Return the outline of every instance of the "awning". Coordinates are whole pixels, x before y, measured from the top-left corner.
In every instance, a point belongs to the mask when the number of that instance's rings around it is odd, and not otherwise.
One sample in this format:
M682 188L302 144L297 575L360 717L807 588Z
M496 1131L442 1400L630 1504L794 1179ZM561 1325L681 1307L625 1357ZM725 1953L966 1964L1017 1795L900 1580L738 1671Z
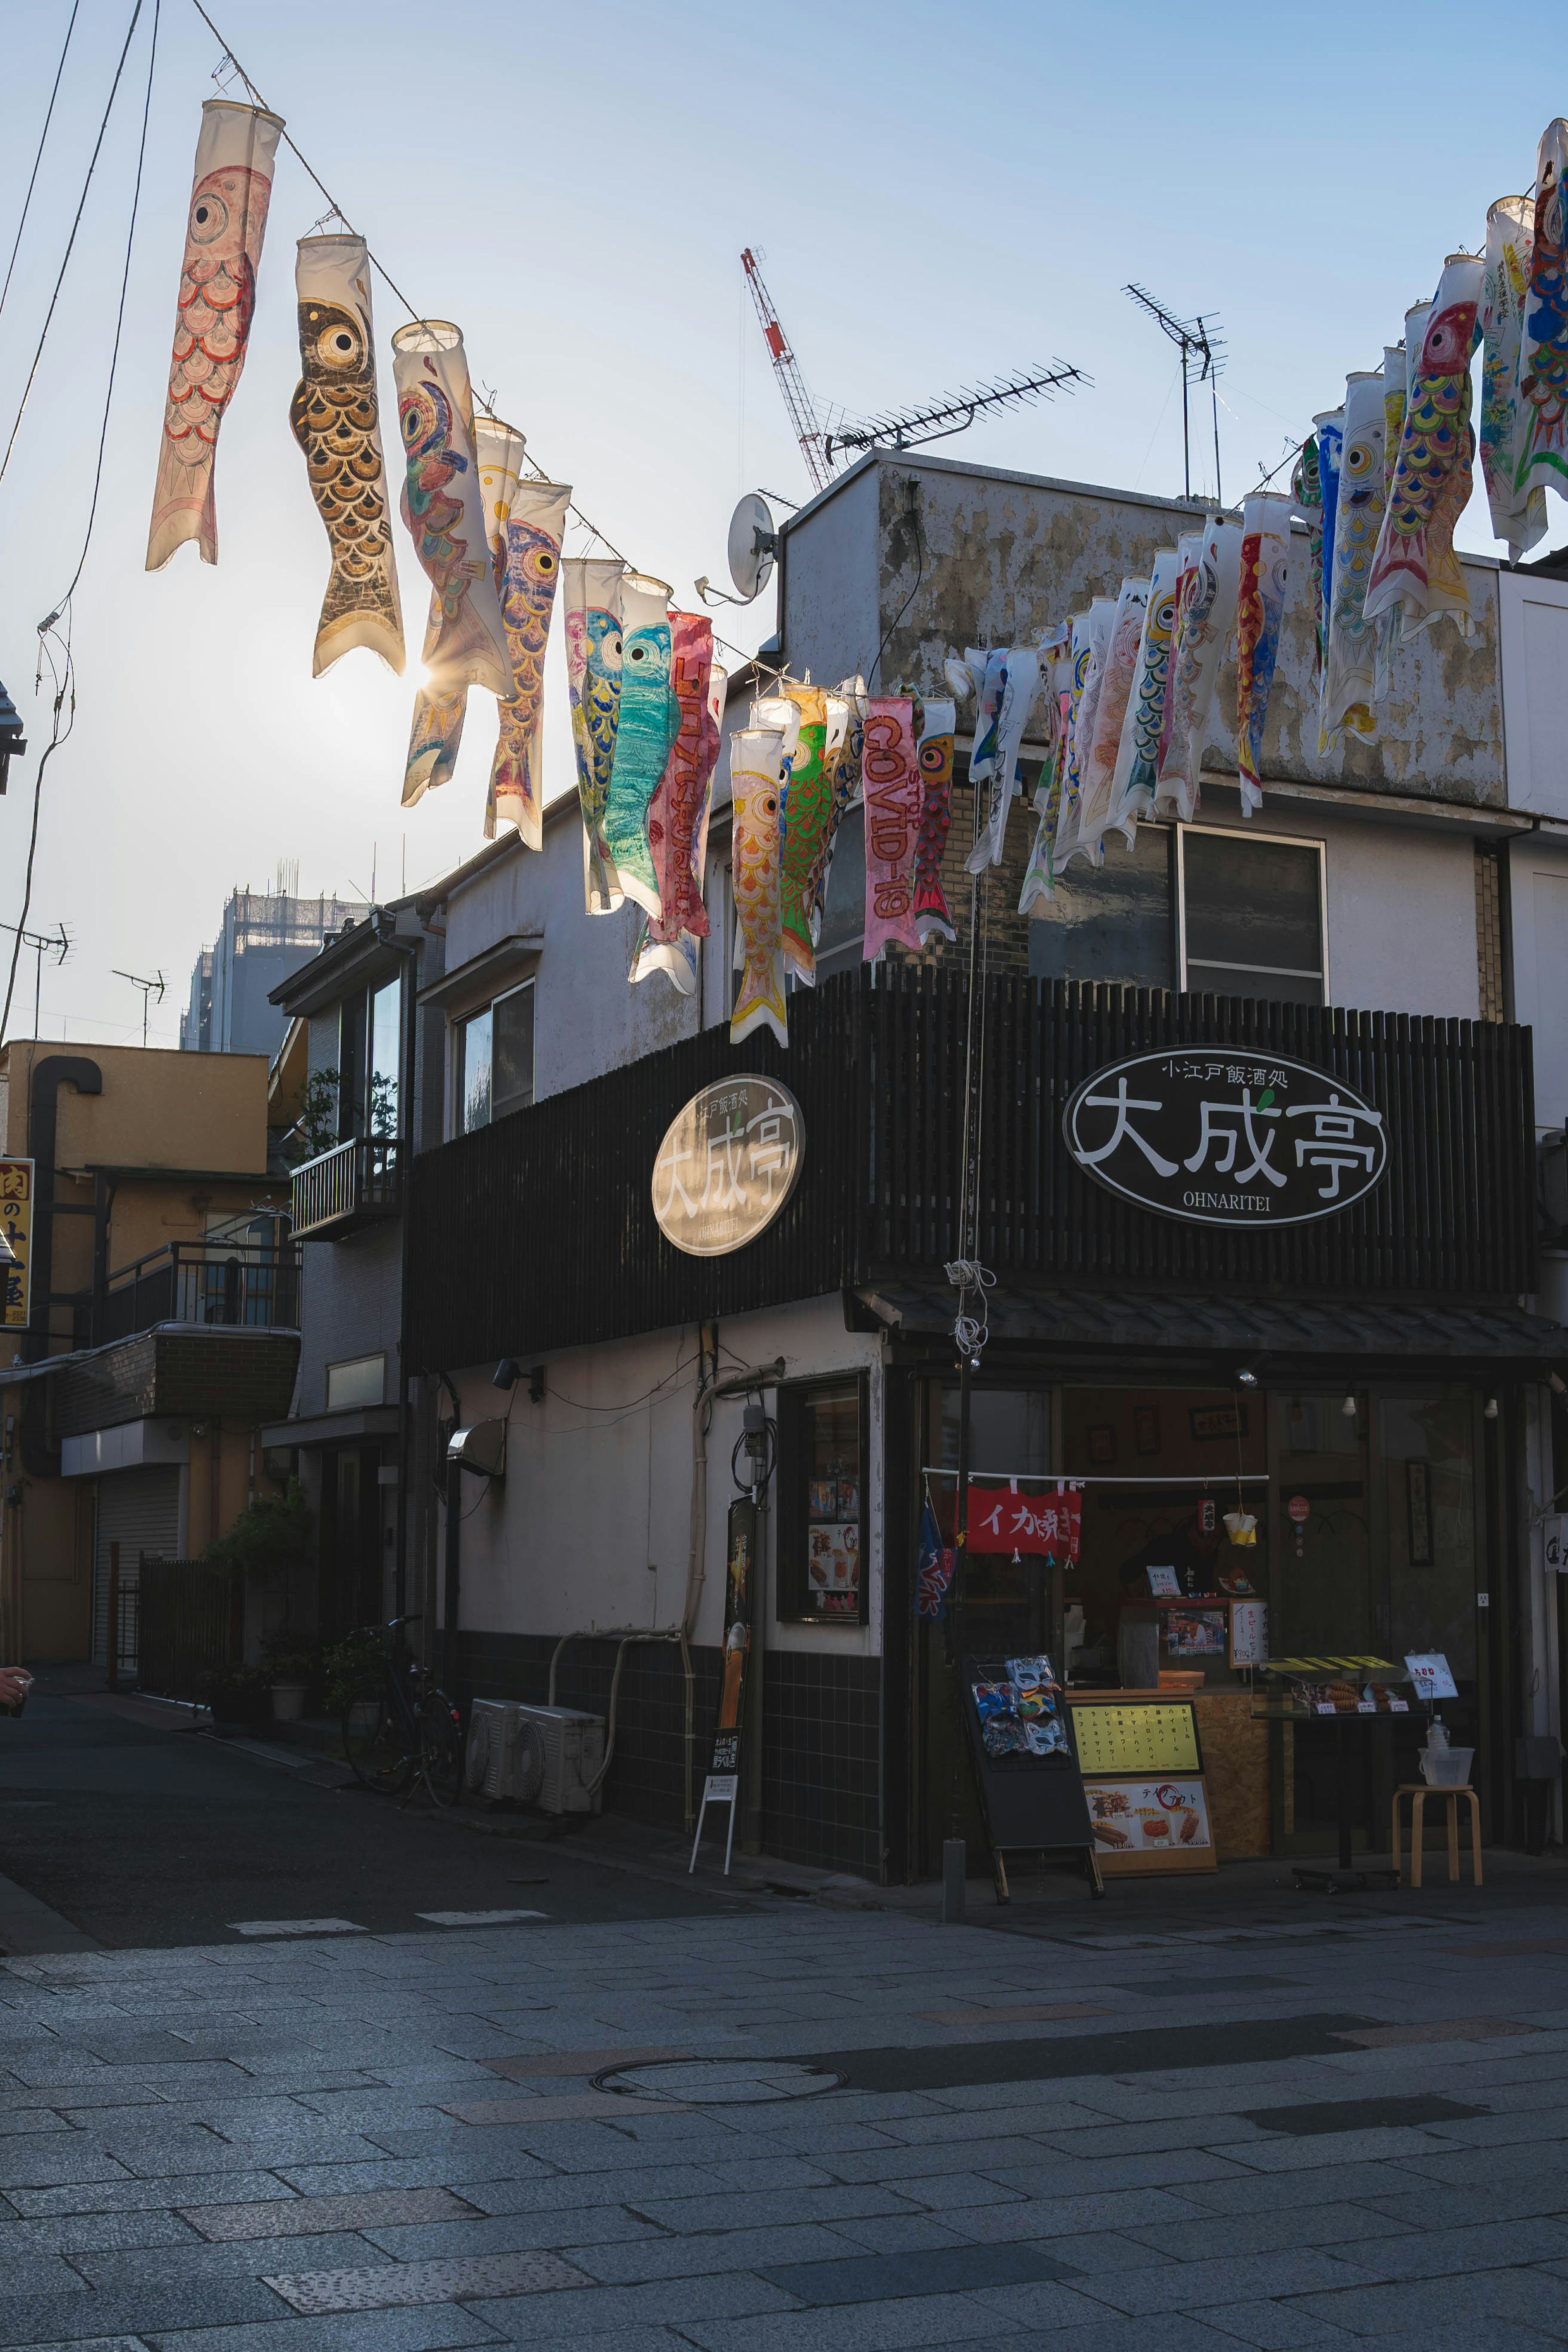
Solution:
M334 1444L395 1436L398 1430L398 1409L395 1403L356 1408L267 1424L259 1431L261 1446L268 1450L293 1448L313 1449Z
M1503 1303L1489 1306L1359 1298L1303 1299L1189 1293L998 1286L989 1292L988 1363L994 1368L996 1349L1078 1358L1139 1352L1201 1361L1211 1371L1213 1357L1232 1358L1259 1372L1272 1363L1328 1372L1337 1364L1504 1373L1529 1380L1568 1362L1568 1328ZM888 1329L898 1341L950 1348L957 1296L946 1284L889 1280L846 1293L846 1315L857 1330Z

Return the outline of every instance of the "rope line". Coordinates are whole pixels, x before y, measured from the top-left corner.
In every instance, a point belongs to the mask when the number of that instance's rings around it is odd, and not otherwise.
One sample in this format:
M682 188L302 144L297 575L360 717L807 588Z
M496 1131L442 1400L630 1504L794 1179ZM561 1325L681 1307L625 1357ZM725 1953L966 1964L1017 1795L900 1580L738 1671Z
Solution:
M74 1L31 173L24 199L16 233L0 296L0 313L4 310L32 199L81 0Z

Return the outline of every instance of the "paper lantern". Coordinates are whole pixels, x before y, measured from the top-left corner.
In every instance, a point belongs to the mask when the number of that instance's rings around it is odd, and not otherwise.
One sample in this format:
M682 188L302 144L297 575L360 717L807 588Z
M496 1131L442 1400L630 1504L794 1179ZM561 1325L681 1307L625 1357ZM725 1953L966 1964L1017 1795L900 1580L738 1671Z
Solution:
M914 867L921 809L921 783L914 732L911 698L875 696L867 698L862 758L866 854L864 959L873 961L890 941L916 950L921 943L914 918Z
M636 982L661 970L683 995L696 992L698 941L709 935L698 836L705 852L707 795L718 742L717 726L709 708L713 641L711 623L705 614L671 614L671 693L677 711L677 730L663 778L649 807L648 836L660 899L661 914L647 918L630 977Z
M1399 454L1364 602L1367 620L1398 608L1403 637L1426 626L1442 612L1450 612L1470 630L1469 595L1452 544L1454 530L1471 488L1474 438L1469 421L1471 403L1470 367L1485 263L1480 257L1454 254L1445 263L1416 361L1412 360Z
M1152 814L1157 780L1158 750L1166 697L1178 568L1177 550L1172 546L1155 551L1131 687L1117 750L1106 830L1121 829L1129 847L1135 845L1137 821Z
M1366 737L1374 732L1375 625L1364 617L1365 594L1384 509L1384 384L1380 372L1357 372L1347 378L1333 564L1329 609L1329 638L1321 698L1319 751L1327 752L1350 733Z
M1533 207L1524 196L1507 196L1489 208L1484 276L1479 317L1482 339L1481 404L1478 436L1494 536L1508 543L1510 559L1516 562L1543 536L1546 529L1545 491L1541 483L1518 484L1527 430L1538 413L1521 398L1521 382L1527 298L1531 270Z
M1244 501L1237 604L1237 750L1240 794L1244 814L1250 816L1262 805L1261 749L1278 655L1288 579L1293 500L1285 495L1254 492Z
M1568 169L1568 121L1560 117L1550 123L1539 142L1529 286L1523 325L1520 390L1525 413L1515 483L1517 492L1547 486L1568 498L1568 203L1563 184Z
M202 562L217 562L214 469L218 429L244 368L282 118L258 108L221 98L205 101L196 151L174 335L146 558L147 571L160 570L184 541L195 539Z
M942 882L942 861L951 824L951 796L957 707L952 698L923 698L917 707L917 761L920 771L921 799L915 862L914 923L922 949L934 938L954 940L956 936Z
M780 774L784 755L783 729L741 730L731 736L731 782L732 810L731 874L738 928L737 955L742 974L731 1021L731 1043L739 1045L756 1029L768 1028L782 1045L788 1045L780 897Z
M416 698L405 776L404 805L415 805L426 789L448 781L456 762L468 686L479 684L503 701L511 692L510 656L499 599L477 458L472 395L460 330L447 320L424 320L405 325L392 339L405 470L400 509L433 591L423 656L427 682Z
M622 676L620 705L605 822L605 839L624 894L656 918L660 912L657 877L647 835L648 809L663 775L679 719L669 692L672 641L667 583L628 572L622 580Z
M1242 534L1238 523L1210 516L1200 533L1195 571L1185 610L1181 646L1173 661L1170 695L1172 722L1156 792L1156 806L1191 822L1199 805L1202 754L1206 739L1219 669L1235 627Z
M348 651L362 646L374 651L398 676L405 669L405 651L380 419L372 314L370 263L364 238L344 234L302 238L297 247L296 283L301 377L290 405L289 425L305 457L310 490L327 534L331 563L314 645L313 675L320 677Z
M584 840L585 900L588 912L605 915L625 903L604 831L619 709L622 667L620 601L625 565L617 559L569 558L563 562L564 643Z
M544 656L562 564L561 550L572 493L570 487L538 480L524 473L524 437L493 416L479 416L476 423L476 445L480 482L490 530L496 580L511 663L512 691L500 703L498 741L492 765L486 833L493 838L498 824L511 822L530 849L542 848L542 730Z

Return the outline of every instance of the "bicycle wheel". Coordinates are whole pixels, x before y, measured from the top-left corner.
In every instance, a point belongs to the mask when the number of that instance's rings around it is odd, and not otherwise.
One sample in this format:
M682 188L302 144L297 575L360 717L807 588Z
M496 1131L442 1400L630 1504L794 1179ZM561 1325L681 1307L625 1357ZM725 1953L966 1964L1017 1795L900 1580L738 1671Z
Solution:
M344 1755L363 1785L379 1793L397 1795L406 1789L417 1764L402 1717L384 1690L370 1686L351 1699L341 1718Z
M434 1801L446 1808L458 1804L463 1785L463 1748L457 1713L444 1694L437 1689L429 1694L419 1709L420 1769Z

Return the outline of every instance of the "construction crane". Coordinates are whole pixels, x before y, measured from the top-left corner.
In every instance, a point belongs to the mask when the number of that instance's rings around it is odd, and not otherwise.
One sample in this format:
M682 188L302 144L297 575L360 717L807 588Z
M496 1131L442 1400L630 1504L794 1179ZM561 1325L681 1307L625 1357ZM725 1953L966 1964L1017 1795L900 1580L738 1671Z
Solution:
M826 456L814 403L786 337L752 248L745 248L742 259L779 386L815 489L826 489L835 471Z

